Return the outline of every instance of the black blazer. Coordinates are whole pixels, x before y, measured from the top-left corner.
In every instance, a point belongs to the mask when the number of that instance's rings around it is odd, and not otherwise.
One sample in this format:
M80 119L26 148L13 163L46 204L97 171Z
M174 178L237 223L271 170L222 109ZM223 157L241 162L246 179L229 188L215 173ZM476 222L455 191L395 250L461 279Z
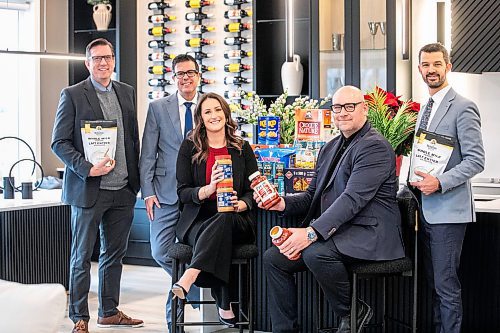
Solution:
M310 225L326 240L331 238L341 253L352 257L369 260L387 260L401 258L404 254L400 228L401 219L396 197L398 186L395 174L395 154L389 143L367 122L344 153L333 172L332 177L327 179L327 174L334 156L341 146L340 137L335 138L324 146L319 155L316 170L316 175L312 180L307 191L294 196L285 197L286 207L285 216L307 212L303 225Z
M182 143L178 155L176 168L177 182L177 193L179 197L180 209L180 217L176 227L176 235L179 240L183 241L190 227L196 218L203 202L199 200L198 193L201 187L206 185L206 160L199 164L192 163L192 157L195 153L194 148L194 144L191 140L185 139ZM238 198L247 204L248 210L240 214L251 217L250 212L254 206L253 197L253 192L250 187L250 182L247 177L258 170L254 153L249 144L245 141L241 152L234 148L228 146L228 151L231 156L233 173L233 188L237 192Z
M64 177L62 199L65 203L83 208L91 207L95 204L100 185L101 177L89 177L89 173L92 166L85 158L80 129L82 120L103 120L104 116L95 90L89 78L75 85L66 88L62 90L54 124L51 147L54 153L63 161L66 166ZM113 86L122 110L124 132L125 154L127 163L128 181L130 187L136 194L139 189L139 172L138 168L139 148L139 141L137 117L135 105L135 93L133 87L113 80Z

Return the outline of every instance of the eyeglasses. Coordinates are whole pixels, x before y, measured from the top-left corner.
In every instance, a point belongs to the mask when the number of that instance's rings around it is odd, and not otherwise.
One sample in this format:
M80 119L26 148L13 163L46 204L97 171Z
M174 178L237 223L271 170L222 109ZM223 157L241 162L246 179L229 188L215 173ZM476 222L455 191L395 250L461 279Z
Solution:
M343 107L346 111L347 112L354 112L355 109L357 105L362 103L364 102L356 102L358 103L354 103L336 104L332 104L331 107L332 112L336 114L341 113Z
M195 70L189 70L187 71L180 71L174 74L174 76L178 78L183 78L186 74L189 77L193 77L199 73Z
M96 63L100 64L103 58L106 62L107 63L111 62L114 58L114 55L107 55L103 56L95 56L89 57Z

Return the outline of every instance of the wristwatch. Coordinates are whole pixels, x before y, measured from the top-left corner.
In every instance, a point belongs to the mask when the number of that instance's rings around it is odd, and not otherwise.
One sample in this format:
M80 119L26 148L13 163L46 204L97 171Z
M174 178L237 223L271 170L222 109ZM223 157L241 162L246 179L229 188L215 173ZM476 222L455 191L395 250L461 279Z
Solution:
M312 243L316 241L317 241L318 237L315 231L312 227L310 227L310 226L306 228L307 238L308 241Z

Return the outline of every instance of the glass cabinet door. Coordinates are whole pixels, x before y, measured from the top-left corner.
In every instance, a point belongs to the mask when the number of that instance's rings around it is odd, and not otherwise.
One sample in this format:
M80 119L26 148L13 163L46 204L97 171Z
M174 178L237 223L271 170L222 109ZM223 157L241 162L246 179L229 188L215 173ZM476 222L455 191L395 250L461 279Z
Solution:
M344 0L319 0L319 91L319 96L324 97L335 92L339 88L345 84L345 64L344 41L345 31L344 16Z
M387 54L386 50L387 46L386 34L387 30L386 11L386 0L360 0L360 56L360 86L363 91L367 91L372 89L376 85L387 90Z

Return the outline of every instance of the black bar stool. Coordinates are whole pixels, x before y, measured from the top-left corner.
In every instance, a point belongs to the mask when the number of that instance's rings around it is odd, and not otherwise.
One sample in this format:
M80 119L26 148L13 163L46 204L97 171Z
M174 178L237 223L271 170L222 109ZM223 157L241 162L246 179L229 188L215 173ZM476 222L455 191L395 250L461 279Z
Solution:
M243 327L248 325L249 332L253 333L253 314L252 293L253 295L252 284L253 273L252 266L252 260L258 256L258 247L254 244L246 244L242 245L234 245L232 255L232 265L238 265L238 301L231 304L237 304L238 311L237 315L238 319L237 325L239 332L243 333ZM222 325L219 321L205 322L201 321L195 322L186 322L184 319L184 308L186 304L215 304L215 301L192 301L177 299L172 300L172 318L171 322L173 331L184 333L184 326L209 326ZM187 264L191 261L192 255L192 247L188 245L180 243L176 243L168 250L168 256L173 260L172 277L172 284L178 281L184 271ZM246 313L243 307L244 301L244 287L248 290L246 305ZM243 266L246 266L246 286L244 286ZM181 307L180 315L177 315L178 307Z

